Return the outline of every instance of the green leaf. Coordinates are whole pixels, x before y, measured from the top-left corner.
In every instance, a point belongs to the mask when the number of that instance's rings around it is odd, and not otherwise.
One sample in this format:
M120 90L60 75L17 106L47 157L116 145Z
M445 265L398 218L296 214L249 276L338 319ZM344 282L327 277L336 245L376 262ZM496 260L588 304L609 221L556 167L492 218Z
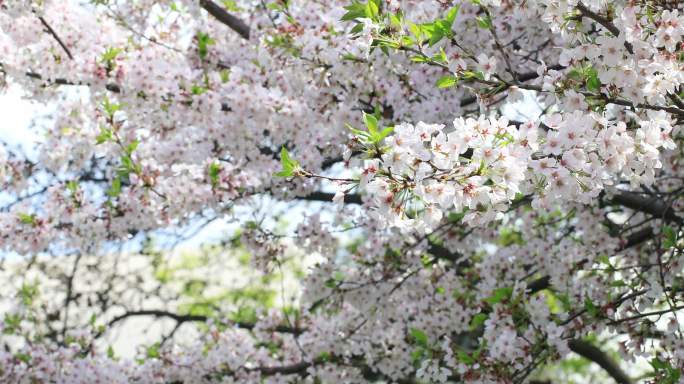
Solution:
M140 141L138 140L132 140L126 147L126 153L130 156L137 148L140 143Z
M390 24L394 27L398 29L402 28L402 20L403 14L402 16L401 11L400 11L396 14L389 14Z
M476 79L484 80L484 73L480 71L464 71L462 74L465 79L478 78Z
M378 135L378 142L382 141L385 138L390 134L393 132L394 127L385 127Z
M354 135L357 138L363 143L367 145L375 145L379 143L390 134L393 132L393 127L384 127L386 128L379 127L377 117L373 114L368 114L364 112L362 118L366 126L368 131L363 131L355 128L348 124L346 126ZM376 109L376 114L380 114L379 109Z
M499 288L495 289L493 295L485 299L485 303L486 302L491 305L494 305L503 301L507 299L512 295L513 289L509 287L502 287L504 288Z
M431 35L428 42L430 47L431 47L437 44L445 35L444 31L441 29L435 29Z
M411 336L416 343L417 344L425 348L427 348L429 343L429 340L427 335L423 331L416 328L411 328L410 333Z
M197 34L198 48L198 52L201 59L203 59L207 56L208 52L208 47L211 45L215 44L215 40L214 40L206 33L200 32Z
M483 313L477 313L472 319L470 325L471 330L475 330L485 323L488 317L487 314Z
M421 27L415 23L409 22L408 26L409 30L413 35L417 41L418 41L422 40L423 32Z
M591 299L587 296L588 297L585 297L584 305L584 309L593 317L598 317L600 313L600 311L599 307L595 305Z
M608 255L604 254L600 255L595 259L600 263L609 266L611 266L610 259Z
M454 86L458 83L458 79L456 76L452 75L448 75L441 77L436 83L437 87L441 89L448 88Z
M208 173L212 187L216 187L218 185L219 179L219 175L221 170L221 166L218 162L214 162L210 164L209 168Z
M662 231L663 236L662 247L666 249L672 248L676 245L677 239L677 235L675 231L672 227L668 226L663 226Z
M415 366L419 366L421 361L422 361L425 356L425 349L421 348L418 348L411 352L411 360L414 365Z
M357 19L366 17L366 9L365 5L355 1L351 5L343 7L348 11L342 16L341 21L351 21Z
M570 70L567 75L571 80L578 81L578 82L582 80L584 76L583 75L581 70L577 68L574 68Z
M457 350L457 359L461 362L467 365L472 365L476 362L475 359L470 356L470 355L463 351L459 350L458 352Z
M108 347L106 353L108 358L110 359L114 359L115 357L115 355L113 347L111 345L109 346Z
M120 48L108 48L102 55L101 57L101 61L105 63L111 63L118 55L120 53L124 50Z
M96 144L101 144L111 140L113 137L112 131L109 129L105 128L101 128L100 132L96 138Z
M317 361L324 362L330 361L331 357L332 357L331 353L326 351L327 352L324 352L320 353L317 359Z
M291 158L287 149L283 146L281 149L281 162L282 170L274 175L276 176L281 177L288 177L293 176L300 167L299 163Z
M113 198L118 196L120 194L121 190L121 179L118 177L116 177L112 180L112 184L107 192L108 195Z
M222 2L224 7L225 8L229 11L236 12L240 12L241 10L236 1L234 0L225 0Z
M378 122L377 118L374 115L363 112L363 120L371 136L373 136L377 134Z
M456 213L458 212L451 212L449 213L447 218L449 223L456 224L456 223L460 223L461 221L465 216L467 212L467 208L466 210Z
M72 194L76 192L78 189L78 187L79 185L77 180L71 180L67 182L66 186L67 190L71 192Z
M197 85L193 85L191 88L191 93L194 95L200 95L206 92L208 89L205 87Z
M350 30L350 34L353 35L354 35L358 34L362 32L364 28L364 26L362 23L358 23Z
M147 358L158 358L160 355L159 351L160 345L159 343L155 343L147 348L146 354Z
M657 357L656 357L649 362L654 369L655 373L653 376L659 376L659 380L658 383L663 384L674 384L678 383L681 376L681 371L675 367L673 367L668 361L664 361Z
M490 17L488 16L477 16L476 19L479 27L485 29L491 29L492 27L492 21Z
M587 90L598 93L599 92L600 92L601 87L601 83L598 77L597 71L592 68L588 71L587 75L587 79L586 84Z
M34 226L37 224L36 220L36 216L32 214L20 213L18 213L17 216L19 219L21 223Z
M376 20L378 15L379 15L379 4L374 0L369 0L365 8L365 16L370 19L372 20Z
M452 27L459 10L459 6L458 5L452 8L451 8L447 14L447 16L444 20L448 23L447 24L449 31Z
M27 364L29 364L31 360L31 355L25 353L19 352L14 355L16 359L17 359Z
M22 300L23 304L27 306L31 306L37 296L39 292L37 283L31 284L23 283L18 293Z
M221 82L224 83L228 82L230 78L230 70L226 69L224 69L220 71L220 74Z
M116 112L120 110L122 105L121 104L117 104L111 103L107 96L105 98L102 105L105 112L110 119L114 117L113 116Z

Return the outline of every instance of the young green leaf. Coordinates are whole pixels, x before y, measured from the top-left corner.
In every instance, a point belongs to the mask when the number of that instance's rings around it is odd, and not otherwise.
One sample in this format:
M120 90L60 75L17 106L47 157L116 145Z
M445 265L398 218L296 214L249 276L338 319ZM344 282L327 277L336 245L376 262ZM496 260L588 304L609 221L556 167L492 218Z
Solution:
M210 164L209 168L208 173L212 187L216 187L218 185L219 179L219 174L221 170L221 167L219 163L215 162L214 162Z
M472 365L476 362L474 358L472 357L467 353L463 351L459 350L458 352L457 350L457 357L460 362L465 364L468 365Z
M507 299L511 296L513 290L509 287L502 287L504 288L499 288L495 289L493 295L485 299L485 301L491 305L494 305L503 301Z
M208 52L208 49L209 45L212 45L216 42L206 33L200 32L197 34L198 48L198 52L201 59L203 59L207 56Z
M485 29L491 29L492 27L492 21L490 17L488 16L477 16L476 19L479 27Z
M107 192L108 195L113 198L118 196L120 194L121 190L121 179L118 177L116 177L112 180L112 184Z
M437 87L441 89L448 88L456 85L458 81L457 77L453 75L448 75L441 77L436 83Z
M423 331L416 328L412 328L410 331L410 334L417 344L423 347L427 348L429 343L429 340L427 335Z
M601 83L596 70L592 68L588 71L587 75L587 79L586 84L587 90L598 93L599 92L600 92L601 87Z
M663 238L662 245L663 248L668 249L674 247L676 243L677 237L675 230L672 227L668 226L664 226L662 229Z
M299 163L295 160L291 158L287 149L283 146L281 150L281 162L282 170L274 175L280 177L289 177L293 176L300 167Z
M364 112L363 115L363 120L371 136L373 136L377 134L378 124L377 118L373 115L372 114L368 114Z
M446 22L445 27L447 27L450 31L452 27L459 10L459 6L458 5L452 8L451 8L447 14L447 17L443 20Z
M487 320L488 316L484 313L477 313L472 319L470 325L471 330L475 330L481 326Z
M600 310L599 307L595 305L593 301L588 296L586 297L585 298L584 304L584 308L592 317L596 317L600 314Z
M36 223L36 219L35 215L23 213L18 213L17 216L19 219L21 223L34 226Z

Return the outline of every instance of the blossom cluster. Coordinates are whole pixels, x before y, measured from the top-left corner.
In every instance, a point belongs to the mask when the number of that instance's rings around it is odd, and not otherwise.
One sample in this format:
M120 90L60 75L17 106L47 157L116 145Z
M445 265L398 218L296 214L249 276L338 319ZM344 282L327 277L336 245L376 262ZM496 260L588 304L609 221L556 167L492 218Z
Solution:
M47 121L35 120L41 138L32 154L0 145L0 248L22 255L102 254L116 245L138 244L162 232L218 220L240 222L243 231L221 244L248 253L251 267L273 273L293 247L321 258L301 274L301 296L238 325L222 311L191 344L171 343L148 349L134 360L112 356L94 344L101 332L88 328L35 335L39 322L53 323L20 294L18 309L2 317L3 332L25 341L0 353L0 381L23 383L51 379L57 382L188 383L237 382L441 382L506 383L545 379L562 369L570 350L595 361L619 382L629 382L631 373L607 360L611 346L626 360L647 359L653 382L679 382L684 371L684 343L678 317L684 304L681 299L684 170L682 159L684 13L668 2L532 0L522 1L249 1L96 1L89 5L53 0L0 1L0 84L54 111ZM72 308L73 278L65 278L66 312ZM174 318L202 318L195 306ZM323 204L285 211L280 210L311 201Z

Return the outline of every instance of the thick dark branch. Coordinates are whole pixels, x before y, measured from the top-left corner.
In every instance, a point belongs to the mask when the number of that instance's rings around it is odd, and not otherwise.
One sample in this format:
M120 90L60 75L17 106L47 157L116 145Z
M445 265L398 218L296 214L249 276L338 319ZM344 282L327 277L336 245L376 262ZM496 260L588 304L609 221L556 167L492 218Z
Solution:
M628 248L636 246L646 241L651 239L655 235L652 229L650 227L638 231L633 233L629 236L627 238L623 245L618 249L618 251L627 249ZM544 276L537 279L528 284L527 288L529 294L533 294L543 290L551 287L550 276Z
M428 251L433 256L438 259L447 260L454 262L460 257L460 255L452 252L443 246L437 243L431 242Z
M665 201L657 197L645 197L641 194L632 192L625 191L614 195L611 202L637 211L650 214L657 218L664 219L662 220L683 224L684 220L675 214L670 205Z
M267 367L269 366L247 369L250 371L258 371L263 375L294 375L307 376L310 367L328 364L332 364L341 363L346 366L353 366L360 369L363 377L369 382L393 382L399 384L416 384L415 380L411 378L402 378L391 380L387 377L373 369L372 367L367 365L364 361L356 361L348 363L340 360L336 356L332 356L330 360L320 359L316 359L311 362L304 361L288 365Z
M625 244L621 247L624 249L630 248L638 245L646 241L651 239L654 235L652 228L647 227L632 233L627 237Z
M60 85L83 86L90 86L90 84L84 83L73 82L62 78L59 78L51 80L52 84ZM110 91L114 93L121 93L121 88L116 84L108 83L110 84L106 84L105 88ZM39 80L44 80L42 75L34 72L26 72L25 74L27 77Z
M200 5L210 14L219 21L238 33L241 36L245 39L249 40L250 36L250 27L241 20L225 11L222 7L210 0L200 0Z
M550 276L547 275L540 278L531 282L527 287L529 294L533 294L548 288L550 287Z
M295 199L302 200L311 201L332 202L334 195L333 193L321 192L317 191L305 196L298 197ZM359 205L363 204L362 200L360 195L356 194L346 194L344 200L344 202L348 204L355 204Z
M39 19L45 28L46 28L48 33L53 36L53 37L58 43L66 53L71 60L73 60L73 56L68 48L55 31L47 22L42 16L38 16Z
M669 222L683 223L684 219L676 215L665 201L656 197L645 197L637 193L624 191L613 196L611 203L624 206L631 209L649 214ZM624 250L638 245L653 238L655 234L651 228L647 227L635 232L631 233L617 251ZM528 286L528 293L533 294L542 290L550 287L550 280L549 276L544 276L531 282Z
M605 353L595 346L583 340L572 340L568 342L570 350L602 367L618 384L630 384L633 382L626 373Z
M580 1L575 8L584 16L597 22L609 31L615 36L619 36L620 32L618 28L607 18L600 15L594 12L589 9L583 4Z
M279 374L283 375L296 374L305 374L308 368L314 365L314 363L304 362L294 364L285 366L267 367L261 367L253 369L259 371L265 375L274 375Z

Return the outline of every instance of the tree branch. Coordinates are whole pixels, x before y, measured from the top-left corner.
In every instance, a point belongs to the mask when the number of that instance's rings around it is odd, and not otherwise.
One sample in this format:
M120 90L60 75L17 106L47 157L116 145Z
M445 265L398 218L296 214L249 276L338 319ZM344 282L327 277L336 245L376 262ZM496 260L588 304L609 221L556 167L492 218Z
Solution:
M163 310L139 310L137 311L130 311L123 314L112 319L108 324L109 327L121 321L131 317L146 316L150 316L158 318L162 318L164 317L172 319L179 323L195 321L200 322L206 322L208 318L202 315L181 315L171 312Z
M578 2L576 8L583 16L593 20L597 22L609 31L616 37L620 35L619 29L613 24L611 20L596 13L587 8L582 2ZM630 54L633 54L633 48L630 43L625 41L624 45L627 50Z
M58 43L66 53L71 60L73 60L73 57L69 49L57 34L56 32L47 22L42 16L39 16L38 18L47 30L48 33L53 36L53 37Z
M128 318L134 317L149 316L157 318L169 318L176 321L177 323L192 322L206 322L209 317L202 315L181 315L170 311L153 309L151 310L145 310L129 311L112 319L108 324L110 326ZM287 333L297 335L306 331L306 329L281 325L277 325L276 327L266 329L280 333ZM239 328L251 331L255 329L255 324L246 322L229 322Z
M210 14L219 21L227 26L236 32L242 37L248 41L250 37L250 27L238 18L230 14L217 4L210 0L200 0L200 5Z
M312 201L331 202L335 194L331 193L317 191L309 194L309 195L298 197L295 199L301 200ZM359 205L363 204L362 200L360 195L356 194L345 194L344 202L348 204L355 204Z
M657 197L645 197L641 194L627 191L623 191L613 196L611 203L620 205L641 212L650 214L657 218L662 219L666 221L675 222L680 224L684 224L684 219L676 215L672 209L672 207L663 200Z
M605 353L597 347L583 340L570 340L568 343L570 350L602 367L618 384L632 384L632 381L626 373Z

